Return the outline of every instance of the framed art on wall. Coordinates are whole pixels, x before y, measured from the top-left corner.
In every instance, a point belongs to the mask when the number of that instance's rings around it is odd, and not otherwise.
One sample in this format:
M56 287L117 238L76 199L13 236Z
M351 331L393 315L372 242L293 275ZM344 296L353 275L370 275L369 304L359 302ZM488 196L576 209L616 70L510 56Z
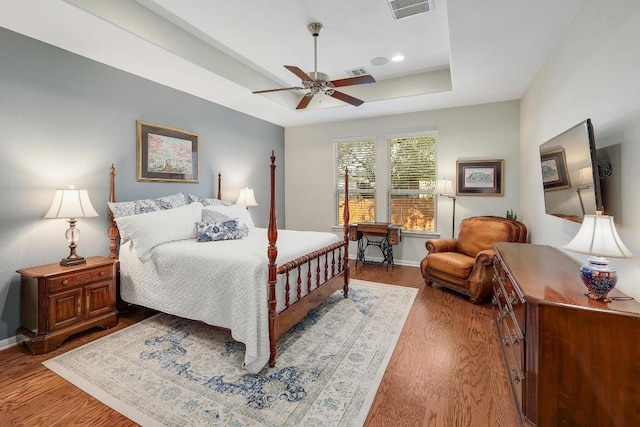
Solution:
M504 160L499 160L471 160L457 161L457 195L463 195L503 196L503 172Z
M571 187L570 179L567 168L565 153L565 149L558 149L541 153L541 161L543 184L544 191L550 191L559 190Z
M177 182L198 183L198 149L199 135L193 132L141 121L137 121L137 181Z

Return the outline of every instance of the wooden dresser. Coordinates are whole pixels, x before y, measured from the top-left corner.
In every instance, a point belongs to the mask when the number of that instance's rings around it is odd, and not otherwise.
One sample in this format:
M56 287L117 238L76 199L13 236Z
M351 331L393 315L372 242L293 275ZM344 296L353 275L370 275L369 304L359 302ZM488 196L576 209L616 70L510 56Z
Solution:
M496 257L494 263L494 304L496 324L514 397L523 425L543 427L552 426L640 426L640 303L634 300L615 300L610 303L588 299L584 294L586 290L579 277L579 264L562 252L549 246L514 243L495 243ZM608 295L614 297L629 298L620 291L615 290Z

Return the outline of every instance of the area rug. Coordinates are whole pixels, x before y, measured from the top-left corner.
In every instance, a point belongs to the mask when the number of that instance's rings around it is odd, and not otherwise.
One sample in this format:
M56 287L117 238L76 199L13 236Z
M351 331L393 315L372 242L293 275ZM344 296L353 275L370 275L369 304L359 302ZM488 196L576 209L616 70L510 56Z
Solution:
M164 314L160 314L44 362L45 366L94 397L142 426L224 425L229 426L357 426L363 424L416 294L416 289L351 279L348 300L338 291L280 339L275 368L265 368L258 374L250 374L242 368L244 346L232 339L229 332L200 323Z

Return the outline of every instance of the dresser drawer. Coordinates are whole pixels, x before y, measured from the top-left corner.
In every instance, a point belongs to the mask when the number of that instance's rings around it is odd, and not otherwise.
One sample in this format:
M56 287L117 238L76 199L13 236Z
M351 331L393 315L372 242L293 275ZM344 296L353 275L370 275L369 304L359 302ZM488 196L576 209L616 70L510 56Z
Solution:
M105 266L99 267L57 276L47 279L47 285L51 293L74 288L75 287L98 281L110 279L113 277L113 269L112 265L107 265Z
M507 271L504 267L501 260L497 258L494 261L494 295L499 297L501 305L508 307L508 311L513 315L519 330L523 336L525 335L524 312L523 308L525 301L517 288L513 286L512 280Z

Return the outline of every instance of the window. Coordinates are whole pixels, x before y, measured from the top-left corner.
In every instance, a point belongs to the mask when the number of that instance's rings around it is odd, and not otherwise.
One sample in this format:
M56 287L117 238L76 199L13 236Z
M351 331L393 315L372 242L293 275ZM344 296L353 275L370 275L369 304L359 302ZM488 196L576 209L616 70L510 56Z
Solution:
M428 134L416 136L388 138L389 156L389 182L388 205L390 223L403 225L405 230L428 231L434 231L436 211L434 197L432 193L436 178L437 154L437 134Z
M347 141L340 141L335 144L336 156L336 180L336 190L337 224L344 225L343 214L345 187L344 172L346 167L349 173L349 205L350 223L376 221L375 209L376 201L376 139L367 140Z

